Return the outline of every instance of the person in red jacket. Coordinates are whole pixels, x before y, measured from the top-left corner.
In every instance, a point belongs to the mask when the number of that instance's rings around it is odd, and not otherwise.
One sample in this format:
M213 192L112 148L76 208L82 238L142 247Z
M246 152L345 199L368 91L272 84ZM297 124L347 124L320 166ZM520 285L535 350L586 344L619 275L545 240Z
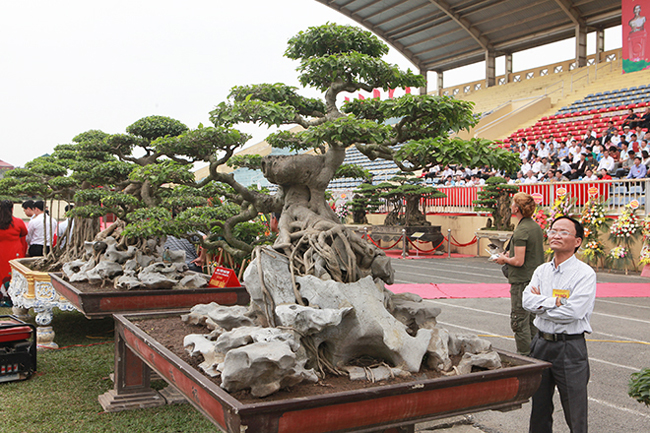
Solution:
M7 199L0 202L0 302L0 306L11 306L11 301L7 293L11 277L11 269L9 261L13 259L25 257L25 254L27 246L26 242L27 228L22 220L13 216L13 203Z

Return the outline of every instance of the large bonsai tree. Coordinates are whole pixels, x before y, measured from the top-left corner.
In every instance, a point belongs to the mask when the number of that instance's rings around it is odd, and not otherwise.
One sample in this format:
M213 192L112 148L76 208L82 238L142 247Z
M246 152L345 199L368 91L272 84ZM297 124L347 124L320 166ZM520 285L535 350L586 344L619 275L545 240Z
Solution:
M383 254L343 227L325 199L325 190L344 160L346 147L353 146L372 160L379 158L393 160L403 172L413 172L431 164L455 162L470 165L489 164L494 167L510 169L516 166L517 157L483 140L465 141L448 137L452 133L476 124L471 103L438 96L408 94L400 98L385 100L357 100L339 106L343 92L371 91L376 88L421 87L426 83L424 77L400 70L380 59L389 48L369 32L354 27L326 24L300 33L290 40L285 55L300 62L298 69L300 83L323 91L323 100L303 97L292 87L281 84L265 84L233 87L227 102L220 103L210 115L215 128L229 128L241 123L256 123L267 126L298 125L305 129L296 133L284 131L273 134L266 139L272 146L304 152L296 155L239 159L236 163L253 168L259 167L269 181L279 186L279 193L273 197L247 189L237 183L232 175L219 172L218 168L230 155L211 160L211 178L230 185L254 210L282 212L279 224L279 234L274 246L291 257L298 272L326 274L339 281L353 281L370 273L389 281L393 275ZM191 139L193 132L178 139ZM388 119L399 119L395 124L388 124Z

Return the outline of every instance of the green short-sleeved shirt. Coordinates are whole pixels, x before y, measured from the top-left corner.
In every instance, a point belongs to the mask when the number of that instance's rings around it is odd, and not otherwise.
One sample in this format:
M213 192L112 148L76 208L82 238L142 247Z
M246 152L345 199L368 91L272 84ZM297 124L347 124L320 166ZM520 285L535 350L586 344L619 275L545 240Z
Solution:
M531 218L527 217L520 220L512 236L509 249L513 258L514 254L514 248L524 246L526 248L524 264L520 267L508 265L509 272L508 277L509 283L526 283L530 281L536 268L544 262L543 232L539 225Z

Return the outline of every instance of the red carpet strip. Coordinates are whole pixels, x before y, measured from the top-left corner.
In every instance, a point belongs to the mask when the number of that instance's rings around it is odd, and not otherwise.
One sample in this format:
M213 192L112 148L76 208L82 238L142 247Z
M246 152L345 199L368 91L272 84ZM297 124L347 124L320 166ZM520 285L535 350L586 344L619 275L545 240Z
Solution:
M394 284L386 287L394 293L401 293L408 292L417 294L423 298L427 299L462 298L509 298L509 284ZM597 283L597 298L618 297L650 297L650 283Z

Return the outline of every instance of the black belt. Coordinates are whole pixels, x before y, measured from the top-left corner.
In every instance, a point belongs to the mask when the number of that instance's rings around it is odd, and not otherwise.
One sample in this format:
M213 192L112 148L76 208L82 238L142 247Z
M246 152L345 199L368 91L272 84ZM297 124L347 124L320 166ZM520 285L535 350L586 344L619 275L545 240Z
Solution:
M539 330L539 337L547 341L564 341L568 340L584 338L584 333L576 334L559 334L545 333Z

